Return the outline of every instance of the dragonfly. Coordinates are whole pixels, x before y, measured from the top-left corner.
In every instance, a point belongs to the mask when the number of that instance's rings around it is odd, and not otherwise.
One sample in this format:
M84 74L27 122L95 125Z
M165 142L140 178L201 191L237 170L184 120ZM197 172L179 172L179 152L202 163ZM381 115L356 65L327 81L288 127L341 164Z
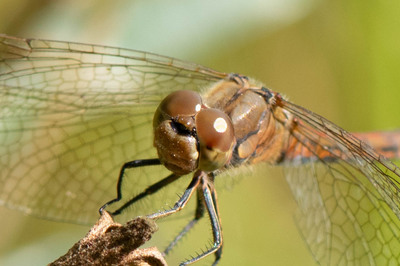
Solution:
M116 216L146 215L153 219L162 218L183 210L192 196L196 194L196 214L166 249L166 255L187 232L206 214L210 217L213 241L208 249L182 264L190 264L214 253L214 264L220 261L223 242L216 190L214 184L220 176L236 168L262 163L281 166L298 206L296 218L300 232L316 261L322 265L353 264L373 265L399 262L400 234L400 168L386 158L399 158L400 131L350 134L321 116L287 100L280 94L243 75L219 72L203 66L156 54L113 47L68 42L0 36L0 204L42 218L73 223L90 224L98 218L98 211L108 210ZM180 196L171 195L171 191L180 191ZM169 196L171 203L165 204Z

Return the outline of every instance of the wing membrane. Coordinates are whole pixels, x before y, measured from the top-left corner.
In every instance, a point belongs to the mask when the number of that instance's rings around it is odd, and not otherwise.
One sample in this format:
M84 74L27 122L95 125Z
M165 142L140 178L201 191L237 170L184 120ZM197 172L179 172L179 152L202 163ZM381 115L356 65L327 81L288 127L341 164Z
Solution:
M284 162L287 181L299 206L297 216L298 225L303 236L316 260L323 265L359 264L364 265L384 265L400 259L398 255L400 231L399 190L400 171L398 167L386 159L376 153L368 146L340 128L323 118L303 108L288 102L284 101L282 107L294 115L296 125L292 131L290 145Z
M86 223L94 221L97 217L96 209L109 200L115 197L115 188L119 170L123 163L133 159L154 157L155 153L152 148L152 118L157 105L169 92L181 89L199 90L226 75L198 65L144 52L101 46L64 42L29 39L22 39L0 35L0 202L9 206L40 217L71 222ZM152 178L163 178L146 174L146 179L151 183Z

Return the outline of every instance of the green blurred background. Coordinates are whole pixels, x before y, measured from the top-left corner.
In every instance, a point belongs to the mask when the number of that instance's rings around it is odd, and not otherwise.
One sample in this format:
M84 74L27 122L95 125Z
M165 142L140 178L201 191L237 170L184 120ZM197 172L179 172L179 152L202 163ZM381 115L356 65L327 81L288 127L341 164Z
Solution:
M87 1L1 0L0 5L0 32L18 36L102 44L149 51L199 63L224 72L236 72L253 77L263 82L269 87L287 96L290 100L324 116L349 131L387 130L400 127L399 109L400 85L400 2L396 1L295 0L247 1L138 1L118 0L114 1L96 0ZM219 193L219 200L224 236L224 256L220 265L313 265L313 260L298 233L292 217L295 204L280 169L273 169L262 166L255 169L254 173L242 178L238 184ZM29 217L17 212L0 208L0 265L43 265L65 253L69 247L86 233L89 227L45 221ZM174 258L182 258L190 254L172 253L171 265L175 264ZM184 241L195 242L195 235L189 235Z

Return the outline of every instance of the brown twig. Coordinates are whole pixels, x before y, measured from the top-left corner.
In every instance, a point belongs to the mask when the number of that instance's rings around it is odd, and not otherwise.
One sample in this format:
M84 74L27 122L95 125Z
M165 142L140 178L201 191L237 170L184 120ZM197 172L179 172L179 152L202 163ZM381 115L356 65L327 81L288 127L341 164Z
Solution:
M152 234L157 230L157 226L152 220L141 218L137 218L123 225L114 222L111 216L105 212L98 221L91 229L88 234L71 248L67 253L50 264L51 266L72 265L154 265L166 266L167 265L162 255L155 247L143 249L137 249L143 244L150 239Z

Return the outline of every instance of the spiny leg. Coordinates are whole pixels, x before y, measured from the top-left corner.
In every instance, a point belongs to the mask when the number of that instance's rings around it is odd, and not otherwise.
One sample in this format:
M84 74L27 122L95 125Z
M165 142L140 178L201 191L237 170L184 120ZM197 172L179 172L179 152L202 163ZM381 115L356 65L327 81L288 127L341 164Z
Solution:
M219 234L218 234L220 238L220 245L219 249L217 249L215 253L215 257L216 257L214 262L213 265L217 265L217 264L221 258L222 254L223 242L222 237L222 233L221 222L220 217L216 191L214 187L214 183L212 183L211 192L212 200L214 205L216 217L219 227ZM216 236L214 227L213 225L214 241L215 241ZM211 177L214 178L214 176Z
M190 221L168 246L165 250L164 253L165 257L173 248L194 226L204 215L205 207L204 202L204 198L201 187L198 187L196 193L197 191L197 204L194 218Z
M102 206L99 210L100 214L104 211L106 207L112 204L121 200L122 198L122 186L124 174L126 169L141 167L155 165L159 165L160 163L159 159L150 159L146 160L137 160L128 162L124 164L121 168L118 180L117 187L117 197L114 199L109 201ZM171 183L176 180L181 176L172 174L157 182L150 186L142 192L129 200L122 206L115 211L110 214L115 215L122 213L121 212L125 209L132 204L148 195L150 195L156 192L163 187Z
M115 211L111 212L112 215L116 215L121 214L123 210L124 210L136 202L144 198L145 197L155 193L164 187L181 177L180 175L170 174L170 175L155 183L147 188L142 192L135 196L125 203Z
M203 172L201 179L201 187L203 195L206 208L210 217L213 234L214 243L212 247L206 251L190 260L184 262L179 265L185 265L193 263L215 252L216 257L213 265L216 265L219 261L221 257L222 251L222 232L218 210L217 203L217 197L213 182L215 177L212 174L208 175Z
M147 216L149 219L156 219L168 216L177 212L184 208L197 188L199 189L198 204L196 211L196 216L199 220L203 216L204 210L204 203L209 214L213 232L214 244L210 249L194 258L185 262L181 263L181 265L187 265L215 252L216 256L216 259L213 265L217 263L221 256L222 240L222 235L217 204L216 194L213 183L215 177L211 174L209 175L206 173L198 170L194 175L192 180L182 196L174 205L171 209L155 213ZM131 204L147 195L154 193L167 184L169 184L180 177L172 174L151 186L144 191L133 198L115 212L121 212L127 205ZM118 189L118 197L104 205L99 211L103 211L106 206L112 203L120 200L122 196L120 192L123 172L127 168L132 168L130 167L123 167L121 170ZM193 226L188 225L189 227L183 234L190 230ZM200 183L202 187L198 187Z
M165 217L175 213L179 211L186 206L193 193L198 186L200 182L201 178L201 174L198 174L198 172L196 172L193 177L191 182L181 197L174 205L171 209L163 211L157 212L147 216L147 218L152 219L157 219Z

